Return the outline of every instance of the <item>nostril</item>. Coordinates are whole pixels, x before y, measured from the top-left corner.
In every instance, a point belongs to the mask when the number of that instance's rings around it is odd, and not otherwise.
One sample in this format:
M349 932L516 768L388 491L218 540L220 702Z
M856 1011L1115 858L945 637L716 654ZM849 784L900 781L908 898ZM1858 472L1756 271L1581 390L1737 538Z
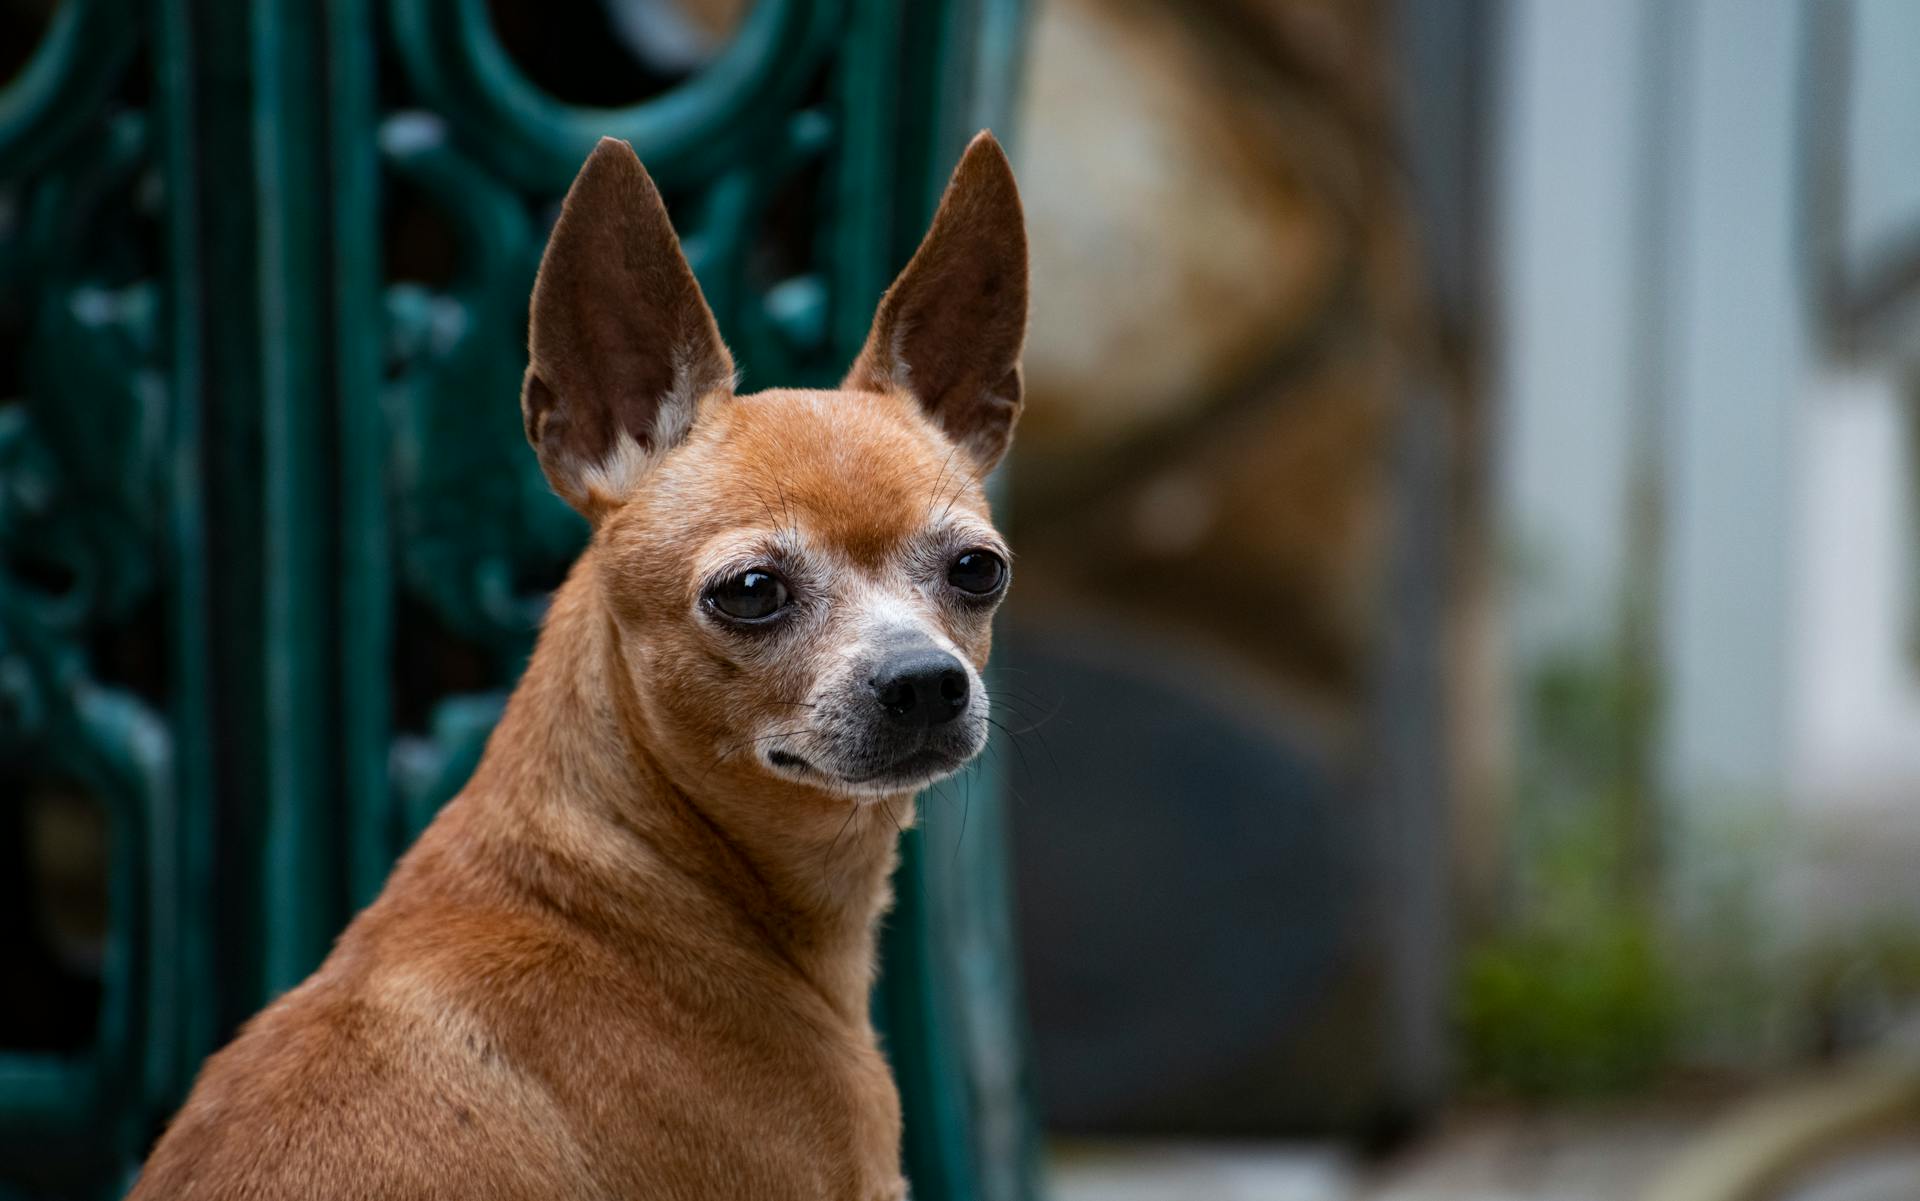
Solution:
M950 710L956 713L965 706L969 698L970 688L965 673L955 668L942 673L939 683L940 695Z
M917 700L916 691L910 678L897 678L880 684L876 689L878 702L894 716L905 716L913 710Z

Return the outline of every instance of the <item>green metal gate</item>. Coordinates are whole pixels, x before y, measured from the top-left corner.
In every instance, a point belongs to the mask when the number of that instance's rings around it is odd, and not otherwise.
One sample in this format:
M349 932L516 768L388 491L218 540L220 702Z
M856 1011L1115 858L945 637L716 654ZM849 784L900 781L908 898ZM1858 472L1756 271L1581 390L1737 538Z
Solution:
M661 185L748 385L831 382L857 349L875 300L915 243L959 148L1009 98L1021 30L1021 0L760 0L704 64L631 82L563 64L601 61L577 6L481 0L63 0L41 24L35 3L0 3L0 611L0 1196L114 1196L209 1052L245 1017L315 966L350 913L375 893L392 858L464 779L530 646L544 595L584 540L584 525L546 492L516 412L527 292L557 199L598 135L629 138ZM993 790L973 787L970 817L936 804L909 839L876 1007L904 1094L909 1172L919 1199L1029 1196L1032 1169Z

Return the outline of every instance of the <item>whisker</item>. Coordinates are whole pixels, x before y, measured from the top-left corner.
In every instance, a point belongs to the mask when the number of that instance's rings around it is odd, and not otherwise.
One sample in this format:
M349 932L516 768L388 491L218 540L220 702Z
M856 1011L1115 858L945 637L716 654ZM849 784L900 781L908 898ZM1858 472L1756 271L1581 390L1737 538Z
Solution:
M948 470L959 449L957 444L951 447L931 490L926 512L927 516L931 519L934 505L937 501Z
M741 740L722 749L718 756L708 766L701 778L702 784L721 766L729 759L743 750L778 739L805 736L818 738L820 733L810 725L789 730L780 731L754 738Z
M994 728L1006 736L1005 741L1010 744L1020 759L1020 770L1030 776L1034 773L1019 735L1032 734L1037 732L1032 728L1019 731L1014 731L990 716L986 720ZM1049 742L1043 736L1039 736L1039 740L1048 757L1056 780L1060 774L1060 767Z
M776 475L774 482L782 503L783 513L786 519L786 531L790 534L795 534L797 531L790 499L784 490L784 484Z
M700 783L703 787L710 775L730 758L744 748L744 744L736 744L723 750L708 766L701 776Z
M1023 744L1021 739L1026 736L1030 736L1037 740L1042 749L1046 754L1053 772L1053 777L1057 780L1061 774L1060 766L1050 740L1041 728L1060 714L1057 709L1037 720L1030 722L1028 726L1018 731L1007 731L1016 743L1016 750ZM1059 718L1067 724L1071 724L1071 718Z
M1035 733L1041 729L1050 722L1058 717L1057 711L1035 717L1028 713L1016 711L1014 715L1029 723L1016 730L1002 724L1000 728L1010 735ZM1014 709L1014 705L1007 705L1008 710Z
M803 736L818 737L818 732L812 727L808 726L785 731L780 731L747 740L742 746L755 746L780 739Z
M848 816L827 849L825 858L830 861L839 842L859 812L860 803L856 800L850 803Z
M1037 699L1021 694L988 689L988 696L995 706L1003 706L1027 723L1025 727L1016 733L1035 733L1057 719L1071 726L1072 718L1061 715L1065 705L1064 699L1056 699L1046 711L1037 715L1029 710L1029 706L1037 708L1045 703ZM1050 757L1052 752L1049 745L1048 749Z
M974 773L970 770L963 774L963 793L962 816L952 855L951 866L957 867L970 814L971 784Z
M981 465L971 476L965 478L950 497L940 519L944 520L959 497L968 487L978 483L989 468Z
M1052 708L1061 704L1064 698L1058 692L1046 692L1021 684L996 681L984 685L990 695L1018 697L1043 707Z
M921 795L926 796L935 796L950 806L952 801L952 794L945 788L949 781L933 781Z
M777 530L780 524L775 518L770 504L757 484L749 480L749 486L753 489L755 496L761 503L766 513L768 524L770 530Z
M1018 739L1009 728L991 716L987 716L986 721L995 729L1001 732L1020 757L1022 770L1030 774L1031 769L1026 758L1024 750L1021 746Z
M1013 784L1006 770L998 770L996 774L996 786L1012 797L1017 804L1024 805L1029 804L1027 797ZM989 745L988 753L994 757L993 761L997 767L1004 768L998 743Z

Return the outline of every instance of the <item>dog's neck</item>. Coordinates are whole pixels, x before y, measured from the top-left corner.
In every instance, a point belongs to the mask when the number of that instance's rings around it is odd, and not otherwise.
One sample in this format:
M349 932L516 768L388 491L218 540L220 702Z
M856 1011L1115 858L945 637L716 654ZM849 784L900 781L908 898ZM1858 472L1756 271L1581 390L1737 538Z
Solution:
M877 921L888 904L899 831L912 820L912 796L822 805L820 799L775 795L788 786L767 780L763 795L744 796L722 784L703 784L699 772L677 774L651 747L640 700L598 585L594 552L589 549L556 595L534 654L468 790L478 817L521 849L594 878L591 887L645 907L653 926L670 915L723 935L728 930L762 941L849 1019L865 1021L874 967Z

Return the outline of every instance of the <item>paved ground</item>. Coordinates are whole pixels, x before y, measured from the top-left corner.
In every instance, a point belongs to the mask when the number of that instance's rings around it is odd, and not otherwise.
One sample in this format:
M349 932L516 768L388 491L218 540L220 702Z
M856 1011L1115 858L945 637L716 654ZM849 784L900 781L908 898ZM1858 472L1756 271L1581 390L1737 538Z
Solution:
M1481 1113L1462 1116L1383 1164L1365 1164L1334 1147L1117 1142L1061 1144L1053 1155L1052 1201L1636 1201L1668 1157L1706 1127L1719 1108L1699 1106L1583 1113ZM1783 1191L1779 1201L1920 1201L1920 1134L1852 1157Z
M1814 1173L1788 1193L1786 1201L1913 1201L1920 1196L1920 1138L1909 1138L1851 1158L1844 1164Z
M1630 1201L1638 1196L1668 1159L1706 1126L1716 1110L1698 1107L1604 1111L1481 1113L1457 1119L1381 1168L1357 1196L1372 1201Z
M1231 1146L1200 1144L1119 1143L1070 1145L1058 1148L1052 1160L1050 1201L1351 1201L1358 1179L1356 1168L1344 1154L1334 1149L1294 1146Z

